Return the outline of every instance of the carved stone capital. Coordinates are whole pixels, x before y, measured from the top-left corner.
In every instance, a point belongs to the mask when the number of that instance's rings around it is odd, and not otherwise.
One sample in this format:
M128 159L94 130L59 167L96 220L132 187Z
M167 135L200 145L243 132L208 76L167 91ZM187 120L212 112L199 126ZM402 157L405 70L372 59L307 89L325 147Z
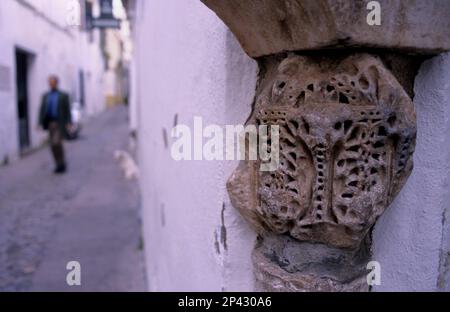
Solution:
M391 202L403 185L412 170L412 154L414 150L416 132L414 107L411 100L392 74L387 70L379 59L367 54L356 54L341 60L317 59L303 56L291 55L271 65L261 82L254 109L246 125L278 125L280 129L280 154L279 169L272 172L259 171L259 161L247 161L240 165L229 181L228 187L233 205L262 233L267 231L279 234L287 234L299 240L325 244L339 248L357 248L377 219Z

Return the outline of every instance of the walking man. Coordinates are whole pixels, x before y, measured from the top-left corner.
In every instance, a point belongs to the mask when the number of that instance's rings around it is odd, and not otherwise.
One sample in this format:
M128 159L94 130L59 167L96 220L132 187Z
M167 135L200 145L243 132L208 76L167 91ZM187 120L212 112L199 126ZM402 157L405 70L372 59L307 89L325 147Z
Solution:
M54 172L57 174L62 174L66 172L66 164L63 143L66 131L70 131L71 123L71 113L68 93L66 94L58 89L59 78L53 75L48 78L50 90L43 95L41 105L39 117L39 123L41 127L49 132L49 142L56 166Z

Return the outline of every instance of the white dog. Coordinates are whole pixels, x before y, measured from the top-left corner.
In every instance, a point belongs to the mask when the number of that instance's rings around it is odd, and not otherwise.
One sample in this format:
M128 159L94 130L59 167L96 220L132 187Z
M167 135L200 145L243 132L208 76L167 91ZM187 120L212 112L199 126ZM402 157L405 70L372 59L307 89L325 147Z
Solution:
M123 171L125 176L127 180L137 179L139 176L139 169L134 160L128 152L120 150L114 152L114 158L117 160L121 167Z

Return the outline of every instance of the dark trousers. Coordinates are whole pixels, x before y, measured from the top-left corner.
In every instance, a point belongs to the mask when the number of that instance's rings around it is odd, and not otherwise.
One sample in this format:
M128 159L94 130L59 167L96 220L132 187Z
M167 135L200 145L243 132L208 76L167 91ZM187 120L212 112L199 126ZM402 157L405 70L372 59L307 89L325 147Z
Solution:
M50 122L48 127L49 133L49 141L51 149L55 162L56 166L64 166L65 164L65 159L63 143L63 134L60 127L58 123L54 121Z

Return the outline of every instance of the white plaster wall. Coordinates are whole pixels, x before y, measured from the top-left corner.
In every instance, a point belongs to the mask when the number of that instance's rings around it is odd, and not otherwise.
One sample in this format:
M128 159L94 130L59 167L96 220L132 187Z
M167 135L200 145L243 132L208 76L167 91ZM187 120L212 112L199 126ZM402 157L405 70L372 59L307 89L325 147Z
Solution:
M253 247L255 236L230 204L225 187L226 180L237 165L237 162L199 161L174 161L170 154L170 131L174 125L174 119L178 114L178 123L192 126L194 116L202 116L205 124L243 124L249 115L254 94L257 71L256 63L246 55L220 20L199 1L171 0L138 1L136 25L136 74L139 96L138 121L139 157L143 203L145 250L150 290L167 291L210 291L253 290L253 281L250 254ZM164 145L164 132L168 135L169 147Z
M14 92L15 84L13 79L14 71L15 70L10 61L13 57L12 52L6 48L11 44L6 41L1 30L2 28L2 17L5 13L0 8L0 65L9 69L9 77L3 78L9 80L9 90L0 91L0 163L4 161L6 157L10 160L14 159L14 153L18 147L18 131L11 132L10 129L17 129L17 111L15 105L11 105L15 100Z
M450 54L442 54L427 61L423 64L416 79L415 86L415 97L414 102L417 115L417 144L414 156L414 169L407 183L392 205L380 219L374 230L374 252L373 259L379 261L381 265L381 285L375 288L379 291L434 291L438 289L438 279L440 268L441 257L447 257L449 233L442 230L444 221L443 217L449 206L450 152Z
M105 94L104 90L105 80L104 82L105 71L103 55L99 46L100 38L100 30L94 30L92 35L94 40L89 41L87 33L77 33L78 36L76 46L79 46L79 68L85 71L85 106L84 115L91 116L100 113L105 109Z
M0 160L6 155L11 159L17 158L19 151L18 140L15 74L15 56L14 52L16 47L26 50L34 55L30 66L29 89L29 114L31 143L33 147L39 146L46 138L46 133L37 129L37 121L41 95L48 89L47 80L48 74L56 74L60 77L62 90L68 91L74 101L78 91L78 69L83 68L89 73L86 80L87 106L87 113L95 113L104 108L104 102L102 88L103 63L100 49L98 44L99 40L98 34L94 43L87 43L87 34L82 34L75 28L70 28L65 24L67 11L66 1L42 0L35 0L28 3L35 5L34 10L20 4L15 0L5 0L0 2L0 64L11 68L11 78L12 86L10 91L0 93L1 106L0 121ZM50 19L64 29L69 29L68 33L54 26L41 16L41 12L49 15L45 17Z

